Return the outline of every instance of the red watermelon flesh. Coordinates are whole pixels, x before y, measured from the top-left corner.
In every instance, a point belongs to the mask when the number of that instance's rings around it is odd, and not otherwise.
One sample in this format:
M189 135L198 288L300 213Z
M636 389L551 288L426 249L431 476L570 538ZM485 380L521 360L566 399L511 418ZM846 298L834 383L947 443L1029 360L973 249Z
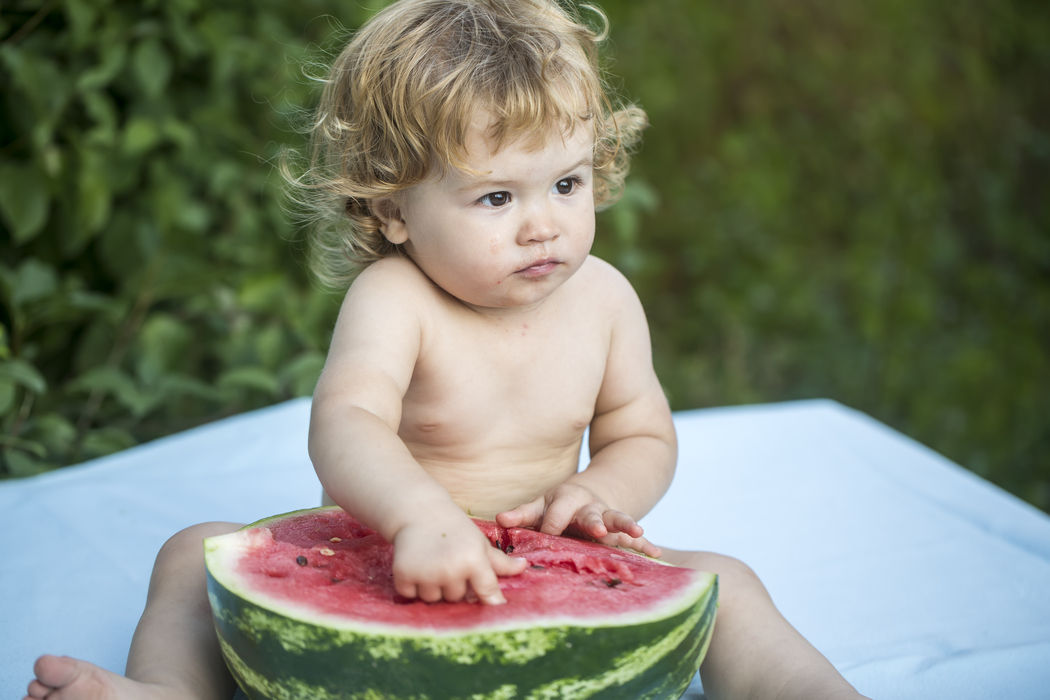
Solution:
M588 618L621 624L633 615L651 616L664 602L697 585L700 573L667 565L643 556L591 542L548 535L525 529L503 528L490 521L474 521L493 544L513 556L526 558L529 565L521 575L499 579L507 605L491 606L468 602L431 604L402 598L394 589L391 568L393 547L378 534L362 525L338 508L260 522L259 526L244 533L244 549L234 570L254 592L296 607L306 606L305 614L326 616L329 625L341 618L352 624L401 626L445 631L515 625L537 617L549 622L553 616L585 622Z

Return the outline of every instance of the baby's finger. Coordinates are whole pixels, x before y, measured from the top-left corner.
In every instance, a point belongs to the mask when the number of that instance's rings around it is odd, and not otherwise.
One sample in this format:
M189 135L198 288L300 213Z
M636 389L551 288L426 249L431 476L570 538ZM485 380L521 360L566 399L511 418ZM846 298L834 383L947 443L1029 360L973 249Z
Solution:
M660 558L663 553L661 548L646 539L642 538L643 545L640 551L648 556L655 558Z
M523 572L527 565L527 559L520 557L512 557L507 555L498 549L492 548L489 554L489 560L492 566L493 571L498 577L515 576Z
M512 510L501 513L496 516L497 523L503 527L537 528L541 524L544 514L545 502L542 496L532 501L518 506Z
M643 530L633 518L623 512L614 510L608 510L603 513L602 517L605 526L609 532L622 532L633 538L637 538L643 536Z
M419 584L417 588L418 597L425 602L432 603L440 601L443 596L442 589L440 586L433 584Z
M408 599L415 599L417 596L417 586L413 583L409 582L399 581L397 576L395 575L394 585L395 587L395 591L402 597Z
M593 506L586 506L578 511L575 518L575 526L582 534L597 540L599 540L610 534L610 530L607 526L600 509Z
M498 580L494 572L490 569L478 573L473 576L470 581L471 588L476 596L483 604L492 605L498 605L505 604L506 600L501 591Z
M630 549L654 558L659 558L662 554L662 549L653 544L644 537L634 538L628 536L622 533L614 533L601 540L602 543L611 546Z
M464 599L467 589L467 582L464 580L459 580L449 583L443 586L441 592L442 599L449 602L458 602Z
M621 546L628 548L654 558L659 558L662 554L662 549L643 537L635 538L628 538L621 534L621 537L624 537L624 542Z
M569 526L574 524L579 528L585 530L587 517L580 502L570 498L561 497L553 499L547 506L539 530L547 534L562 535Z

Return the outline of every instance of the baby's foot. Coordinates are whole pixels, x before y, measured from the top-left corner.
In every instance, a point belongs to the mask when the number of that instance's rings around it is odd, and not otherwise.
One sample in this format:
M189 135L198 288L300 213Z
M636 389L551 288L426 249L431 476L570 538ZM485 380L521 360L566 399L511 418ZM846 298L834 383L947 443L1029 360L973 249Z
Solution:
M118 700L122 698L148 699L177 698L178 693L156 685L141 683L113 673L88 662L66 657L46 655L39 658L34 665L35 678L29 685L26 700L35 700L58 696L63 700Z

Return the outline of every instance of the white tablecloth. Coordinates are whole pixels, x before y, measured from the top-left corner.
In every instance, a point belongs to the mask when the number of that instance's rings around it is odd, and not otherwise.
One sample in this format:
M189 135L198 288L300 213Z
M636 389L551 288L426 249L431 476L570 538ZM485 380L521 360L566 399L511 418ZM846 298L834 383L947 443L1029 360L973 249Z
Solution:
M863 415L829 400L679 412L680 466L669 494L643 522L651 539L668 547L717 550L745 560L760 574L782 611L861 691L876 698L1031 699L1050 697L1050 518L918 444ZM122 672L130 638L143 604L154 555L166 538L180 528L204 520L249 521L318 503L320 489L305 453L309 401L297 400L211 424L85 464L0 486L0 698L21 697L36 656L45 652L74 655ZM696 683L687 696L700 697Z

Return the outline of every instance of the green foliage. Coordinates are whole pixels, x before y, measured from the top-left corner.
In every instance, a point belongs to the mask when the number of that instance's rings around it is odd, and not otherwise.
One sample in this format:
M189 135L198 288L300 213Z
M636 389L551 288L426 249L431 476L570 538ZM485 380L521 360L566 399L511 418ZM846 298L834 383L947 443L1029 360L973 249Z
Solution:
M826 396L866 411L1042 507L1050 510L1050 202L1050 91L1050 6L1025 0L822 2L815 0L741 0L734 2L604 0L612 22L611 70L652 119L623 203L601 216L597 251L631 276L649 312L659 372L676 408ZM310 287L272 164L281 144L302 144L292 127L317 94L301 67L339 42L327 13L352 27L368 13L355 4L316 0L213 4L195 0L67 0L44 3L20 0L0 8L0 321L0 472L19 476L98 455L221 416L312 391L338 300Z
M605 238L598 251L631 273L650 315L659 372L677 408L824 396L864 410L1033 502L1050 510L1050 197L1050 93L1044 86L1050 67L1050 6L1034 2L901 0L843 3L808 0L745 0L729 3L665 0L655 3L603 2L612 19L615 69L630 95L648 109L652 123L633 175L658 195L659 203L645 210L636 236Z
M324 16L331 3L271 1L215 5L195 0L145 2L68 0L5 3L0 16L0 100L0 185L2 332L0 345L0 473L24 475L103 454L207 420L311 392L321 365L337 301L312 289L282 210L282 187L272 165L281 145L301 146L296 110L308 107L314 91L302 70L320 52L309 43L332 37L333 23Z

